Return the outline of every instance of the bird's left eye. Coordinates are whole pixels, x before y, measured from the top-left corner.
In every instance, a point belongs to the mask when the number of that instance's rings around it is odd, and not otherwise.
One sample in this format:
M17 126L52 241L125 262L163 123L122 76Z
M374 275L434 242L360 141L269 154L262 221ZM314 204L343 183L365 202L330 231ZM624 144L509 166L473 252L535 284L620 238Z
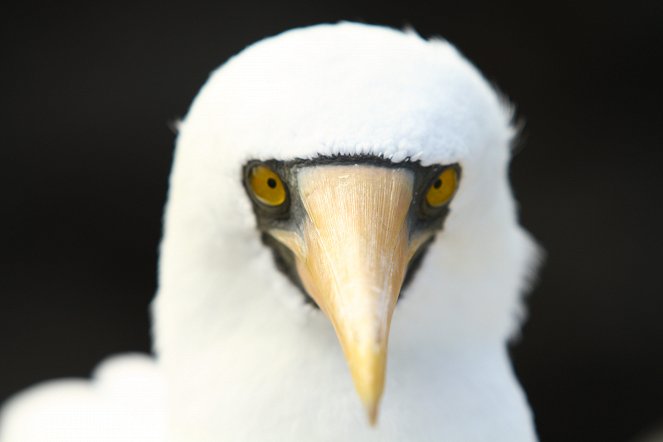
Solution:
M267 166L263 165L256 165L249 171L248 180L250 188L253 194L258 201L268 206L274 207L282 205L285 202L287 195L284 184L277 173Z
M449 202L453 196L458 186L458 175L456 169L453 167L447 167L437 176L428 189L425 197L427 205L434 209L442 206Z

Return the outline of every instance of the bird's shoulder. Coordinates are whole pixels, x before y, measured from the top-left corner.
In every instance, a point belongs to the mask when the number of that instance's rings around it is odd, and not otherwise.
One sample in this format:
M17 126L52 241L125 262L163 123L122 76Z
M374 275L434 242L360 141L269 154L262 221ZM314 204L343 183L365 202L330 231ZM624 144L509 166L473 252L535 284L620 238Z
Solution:
M164 392L163 383L154 359L143 354L127 354L108 358L96 368L91 379L65 379L45 382L20 393L5 404L0 415L0 442L45 442L64 441L71 442L84 441L88 442L133 441L163 441L163 415Z

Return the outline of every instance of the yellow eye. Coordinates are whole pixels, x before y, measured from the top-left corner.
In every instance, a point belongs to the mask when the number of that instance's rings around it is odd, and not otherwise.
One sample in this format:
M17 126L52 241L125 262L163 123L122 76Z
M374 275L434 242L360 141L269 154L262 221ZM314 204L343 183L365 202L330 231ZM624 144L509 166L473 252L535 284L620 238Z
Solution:
M426 202L430 207L437 208L442 206L450 201L456 190L458 183L458 178L456 169L452 167L445 168L429 188L426 194Z
M286 191L283 183L278 174L268 167L263 165L259 165L252 168L249 173L249 185L254 195L260 202L269 206L278 206L284 203L286 199Z

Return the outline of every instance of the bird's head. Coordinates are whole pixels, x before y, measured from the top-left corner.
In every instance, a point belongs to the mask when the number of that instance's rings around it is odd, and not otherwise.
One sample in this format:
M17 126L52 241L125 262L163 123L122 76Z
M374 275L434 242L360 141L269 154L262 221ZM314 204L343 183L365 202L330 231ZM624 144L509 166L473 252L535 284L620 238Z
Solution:
M426 41L414 34L365 25L341 24L291 31L248 48L217 71L202 90L181 127L171 185L156 314L157 348L165 359L195 358L192 340L206 343L204 353L224 352L223 341L229 336L244 336L245 341L265 339L279 327L290 329L293 336L308 330L288 312L316 308L332 323L359 395L374 423L384 387L390 325L400 297L417 305L419 320L431 339L471 339L479 334L502 340L513 324L517 300L477 294L495 282L488 273L501 271L500 260L522 268L500 245L516 226L513 204L507 180L509 145L513 136L508 109L478 72L452 46L441 40ZM261 331L246 325L261 320ZM522 271L509 284L518 286Z

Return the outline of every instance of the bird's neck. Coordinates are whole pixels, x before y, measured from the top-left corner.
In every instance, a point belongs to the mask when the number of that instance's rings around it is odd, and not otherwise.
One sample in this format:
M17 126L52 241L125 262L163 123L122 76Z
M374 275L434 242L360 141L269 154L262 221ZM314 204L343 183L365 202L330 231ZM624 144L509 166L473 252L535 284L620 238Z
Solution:
M386 386L377 429L369 429L332 327L321 312L303 304L301 295L284 276L275 272L270 252L257 241L238 245L238 238L221 240L213 251L214 243L165 241L161 287L156 302L156 349L167 379L174 434L202 441L229 435L254 441L269 433L276 440L338 440L342 438L374 440L405 440L411 430L448 440L488 439L493 440L531 440L534 436L531 417L520 388L512 372L505 349L507 336L514 329L529 241L517 227L489 237L468 239L472 243L454 244L441 235L427 255L421 269L398 306L392 322ZM476 416L489 417L488 421L476 422ZM463 249L463 256L451 253Z
M434 338L414 344L394 335L391 343L386 387L377 428L370 428L362 406L355 392L343 357L324 319L313 315L300 330L278 331L266 323L264 335L234 336L196 352L192 357L167 366L171 430L176 440L264 440L267 434L270 440L378 440L382 441L411 440L474 440L517 441L534 439L531 417L522 393L513 375L504 346L497 343L476 343L442 349ZM403 324L392 330L397 333Z

